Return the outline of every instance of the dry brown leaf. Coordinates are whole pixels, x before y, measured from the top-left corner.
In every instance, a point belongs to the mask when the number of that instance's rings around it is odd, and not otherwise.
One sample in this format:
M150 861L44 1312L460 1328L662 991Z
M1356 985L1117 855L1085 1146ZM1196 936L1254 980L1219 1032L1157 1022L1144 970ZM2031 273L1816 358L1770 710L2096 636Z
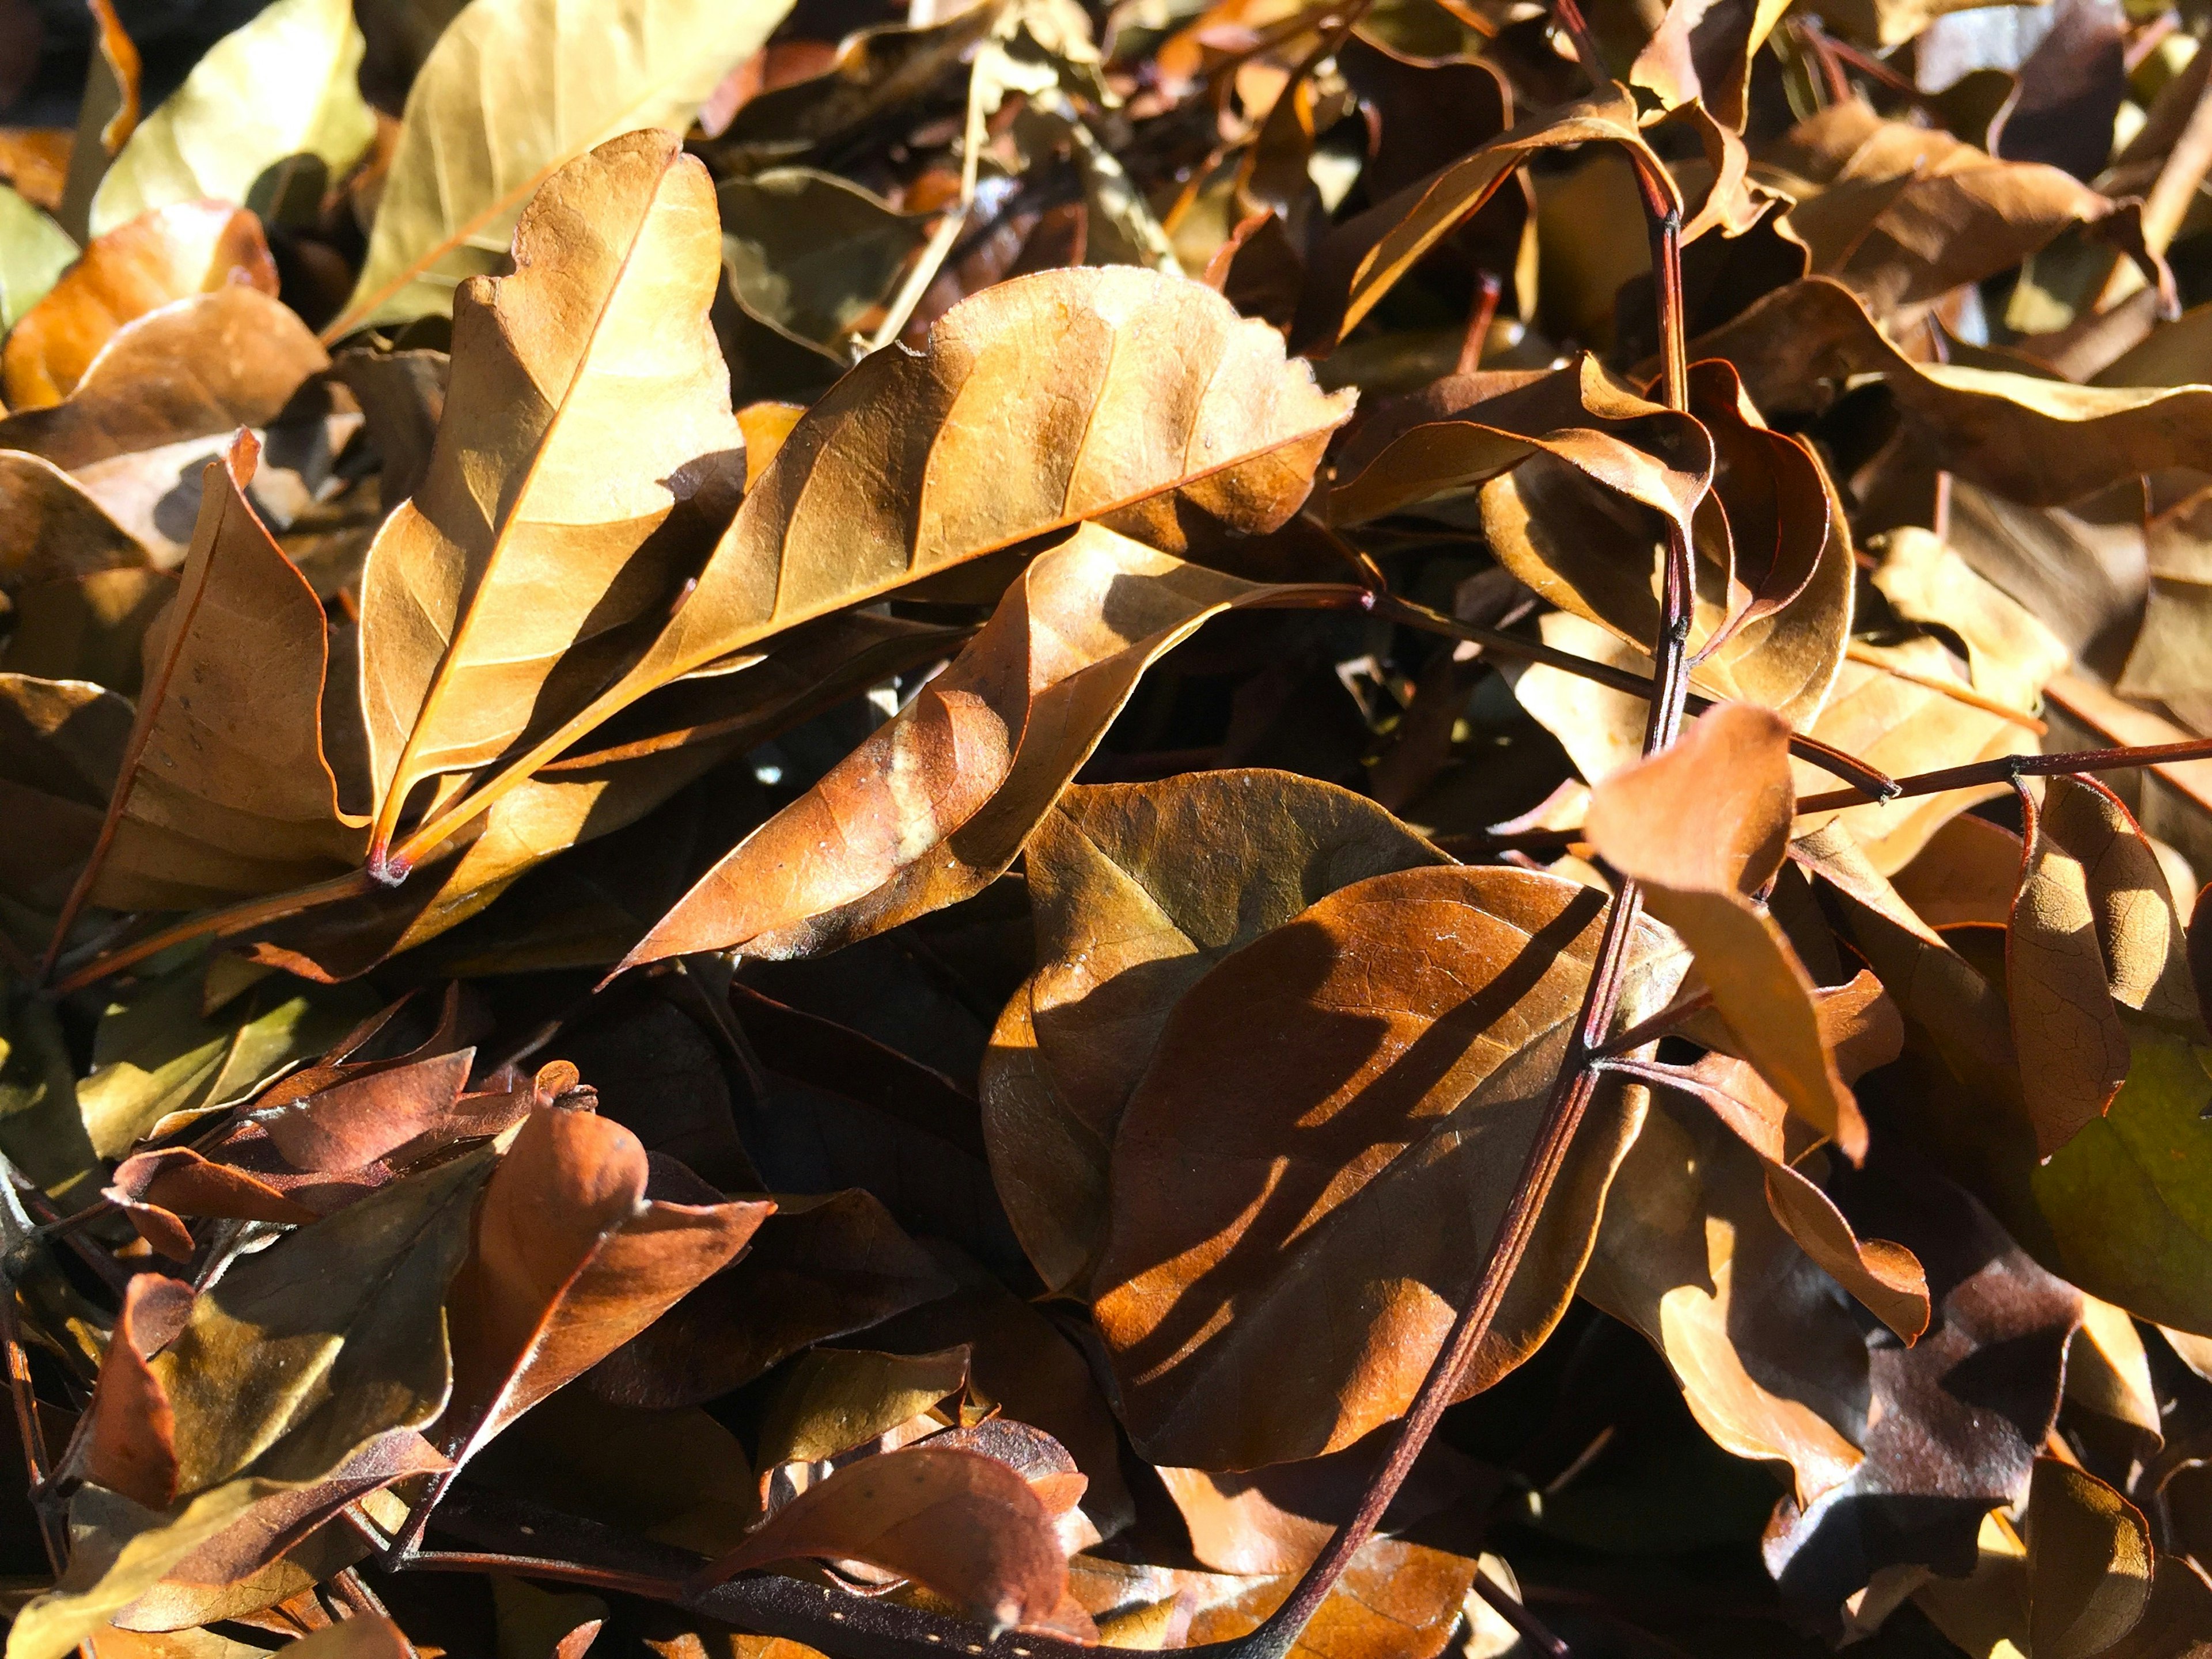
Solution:
M623 967L703 950L737 949L758 958L809 954L854 941L976 892L1002 872L1101 738L1147 665L1214 615L1235 608L1297 600L1298 588L1251 583L1163 554L1094 525L1087 525L1024 571L988 625L945 672L920 689L908 708L800 799L732 850L627 956Z
M455 297L453 375L424 479L380 532L362 578L362 690L380 812L372 859L380 858L417 782L491 763L530 726L559 720L603 681L608 635L662 614L712 523L671 520L681 504L726 512L742 480L743 446L707 312L720 282L720 248L710 180L669 134L647 131L617 139L562 168L537 195L515 230L515 275L468 282ZM577 687L558 680L565 658L585 677Z
M484 1189L471 1252L455 1276L449 1297L454 1336L453 1392L438 1431L447 1454L458 1464L531 1407L607 1356L734 1257L775 1206L768 1202L678 1203L647 1199L648 1156L633 1133L591 1113L556 1104L532 1111Z
M1620 872L1644 883L1650 911L1687 941L1717 1009L1748 1058L1792 1109L1857 1160L1865 1150L1866 1132L1855 1100L1820 1033L1812 1000L1812 981L1779 927L1747 896L1770 880L1785 855L1793 804L1785 726L1773 714L1749 705L1722 704L1698 719L1673 750L1608 776L1594 790L1583 833Z
M149 675L100 842L79 884L79 897L112 908L181 908L269 891L338 872L359 855L362 824L342 813L323 741L321 708L328 649L322 610L306 582L275 544L244 495L259 447L242 433L224 460L210 464L194 545L178 597L149 633Z
M1349 415L1350 398L1320 394L1305 367L1285 364L1279 337L1262 324L1245 322L1205 286L1130 267L1052 271L1004 283L957 307L934 326L921 353L886 349L870 357L796 424L659 637L605 693L417 833L417 842L453 830L586 732L652 690L804 621L872 599L931 574L1088 519L1174 552L1220 529L1250 533L1278 528L1304 500L1328 435Z
M1050 1620L1067 1592L1067 1569L1044 1506L1026 1480L1004 1464L975 1452L921 1446L860 1460L797 1496L741 1545L703 1570L708 1583L749 1569L803 1557L857 1560L921 1582L996 1631Z
M328 366L328 358L295 313L258 289L234 284L163 305L115 329L66 398L49 407L18 410L0 419L0 447L29 451L70 473L191 440L269 426L307 379Z
M1226 770L1142 785L1072 788L1042 821L1026 848L1024 867L1035 914L1038 968L1002 1013L981 1071L983 1124L995 1182L1031 1262L1054 1289L1081 1281L1105 1239L1109 1157L1118 1124L1179 997L1223 958L1342 886L1391 870L1443 862L1443 854L1379 808L1340 788L1285 773Z
M1523 122L1330 230L1309 258L1306 284L1290 337L1297 349L1323 355L1337 345L1419 259L1501 188L1522 164L1544 151L1602 142L1644 150L1632 100L1625 88L1612 83L1589 100Z
M1114 1147L1111 1231L1095 1277L1095 1313L1121 1381L1123 1418L1139 1449L1156 1461L1201 1468L1241 1468L1338 1449L1404 1411L1474 1279L1543 1109L1601 926L1601 897L1558 878L1504 868L1407 870L1354 883L1223 960L1182 998L1125 1115ZM1461 1386L1478 1389L1526 1358L1565 1310L1613 1170L1644 1113L1639 1091L1601 1091L1498 1321ZM1627 1019L1663 1001L1680 964L1652 931L1637 939ZM1407 1231L1398 1218L1415 1212L1437 1223Z
M194 202L151 210L92 241L82 258L15 326L0 355L0 392L13 411L30 410L58 403L72 391L116 331L133 319L177 300L237 283L274 295L277 276L257 218L241 209L217 202Z
M2154 1557L2149 1529L2142 1514L2118 1492L2075 1466L2044 1457L2036 1463L2029 1501L2027 1522L2029 1626L2032 1650L2042 1659L2087 1659L2106 1651L2134 1629L2151 1598Z

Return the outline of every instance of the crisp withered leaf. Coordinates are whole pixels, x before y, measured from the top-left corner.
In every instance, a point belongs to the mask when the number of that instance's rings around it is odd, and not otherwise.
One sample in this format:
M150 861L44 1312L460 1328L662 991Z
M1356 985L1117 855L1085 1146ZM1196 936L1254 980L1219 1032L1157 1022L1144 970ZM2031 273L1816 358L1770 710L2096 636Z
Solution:
M1343 789L1285 773L1228 770L1171 779L1153 785L1075 787L1041 821L1024 853L1040 965L1002 1013L981 1073L983 1126L995 1181L1030 1260L1054 1288L1081 1279L1104 1239L1109 1156L1122 1112L1150 1061L1162 1030L1180 996L1224 957L1344 885L1391 870L1443 862L1442 854L1385 811Z
M1866 1342L1871 1398L1863 1463L1809 1507L1784 1499L1766 1532L1765 1556L1786 1595L1821 1602L1885 1564L1917 1563L1956 1577L1972 1567L1980 1520L1990 1509L2025 1498L2034 1459L2054 1421L2067 1341L2081 1315L2078 1293L2032 1262L1966 1194L1905 1161L1876 1161L1874 1175L1851 1177L1841 1198L1856 1226L1901 1241L1926 1267L1936 1314L1928 1333L1909 1349L1879 1330Z
M294 312L257 288L230 283L207 294L171 300L112 330L66 398L46 407L20 409L0 420L0 447L28 452L72 474L127 456L246 428L262 429L276 417L305 380L328 365L326 355Z
M59 402L77 385L104 346L125 323L173 301L237 283L274 295L277 278L258 221L250 213L218 201L191 201L149 211L96 239L47 294L16 324L0 354L0 392L12 410L33 410Z
M91 1070L76 1085L76 1108L95 1150L103 1157L118 1158L168 1117L234 1103L298 1062L320 1054L376 1006L376 999L352 988L320 988L274 976L211 1009L205 1008L206 963L190 955L182 963L111 993L94 1035Z
M1696 504L1693 574L1698 590L1692 633L1695 684L1710 695L1760 703L1802 730L1817 717L1843 669L1853 619L1852 548L1848 520L1832 484L1808 448L1765 428L1722 365L1700 364L1692 381L1717 461L1714 491ZM1551 454L1539 454L1480 489L1482 526L1499 560L1514 575L1570 614L1599 623L1639 653L1655 637L1660 617L1654 573L1662 542L1661 521Z
M1335 463L1338 482L1328 495L1328 514L1340 524L1378 517L1431 496L1465 489L1510 470L1538 450L1577 470L1595 483L1673 519L1686 537L1692 512L1711 482L1712 441L1694 419L1632 394L1586 353L1574 365L1550 371L1451 375L1412 394L1371 406L1354 422Z
M1779 926L1747 897L1771 879L1784 855L1794 799L1790 778L1786 728L1774 714L1747 704L1722 704L1697 720L1674 750L1603 779L1593 793L1584 830L1594 846L1623 873L1644 882L1648 908L1688 942L1718 1011L1747 1058L1796 1112L1857 1159L1865 1152L1866 1133L1856 1101L1823 1040L1811 997L1813 982Z
M1956 287L2005 270L2071 226L2107 217L2113 204L2057 168L2038 163L1999 161L1943 131L1881 118L1864 101L1838 102L1795 128L1761 160L1796 201L1786 222L1813 252L1813 271L1835 276L1864 297L1879 315L1923 304Z
M1523 162L1545 150L1602 143L1643 148L1632 97L1615 83L1589 100L1520 124L1330 230L1313 252L1291 337L1298 349L1326 351L1340 343L1417 261L1495 193Z
M359 854L362 825L342 811L323 739L322 702L329 650L324 614L311 589L270 538L245 494L260 451L250 434L240 433L224 460L209 464L197 532L177 599L149 632L149 672L100 838L79 886L78 896L113 908L185 908L226 896L265 892L340 872Z
M495 801L480 823L457 836L453 855L417 872L405 885L320 908L252 933L251 954L318 980L356 976L386 958L433 939L481 913L537 866L564 851L639 824L656 808L733 754L769 740L884 678L955 650L968 632L855 612L822 619L773 642L750 667L668 686L592 737L604 746L567 756ZM753 828L762 815L756 805L738 799L732 811L703 814L696 844L671 834L655 843L665 863L665 878L641 882L635 906L564 935L554 917L545 956L564 954L576 964L605 967L620 959L738 830ZM520 963L522 950L509 948L495 960Z
M2087 1659L2111 1648L2130 1632L2142 1618L2153 1592L2154 1555L2148 1526L2141 1512L2120 1493L2079 1468L2050 1458L2038 1458L2032 1478L2027 1520L2027 1586L2031 1651L2058 1659Z
M775 1206L765 1202L674 1203L647 1198L648 1158L634 1133L586 1110L541 1106L527 1119L485 1188L472 1246L453 1285L453 1393L438 1432L457 1463L543 1398L613 1352L734 1257Z
M91 203L90 229L95 238L150 210L204 198L244 203L264 171L290 156L313 155L335 179L351 167L374 138L376 123L356 82L364 44L347 0L278 0L208 50L181 87L141 123L110 164Z
M9 823L7 866L0 871L0 893L45 912L58 910L96 836L133 716L125 700L88 682L0 673L0 807Z
M1835 1299L1820 1267L1789 1237L1770 1211L1759 1160L1699 1109L1662 1094L1621 1165L1579 1291L1603 1310L1640 1330L1668 1360L1702 1428L1730 1453L1788 1465L1798 1502L1808 1506L1858 1468L1867 1427L1868 1352L1856 1321Z
M2122 802L2094 778L2050 779L2039 805L2024 797L2028 839L2007 937L2006 981L2024 1100L2035 1129L2038 1154L2046 1158L2108 1109L2128 1075L2131 1054L2122 1006L2186 1025L2197 1018L2196 1000L2185 961L2183 932L2155 855Z
M1547 1100L1601 927L1601 896L1556 877L1489 866L1400 871L1347 886L1223 960L1181 999L1122 1119L1113 1154L1110 1231L1094 1279L1096 1316L1115 1362L1125 1422L1139 1449L1156 1461L1204 1468L1241 1468L1338 1449L1404 1411L1478 1271ZM1530 1353L1559 1317L1588 1251L1607 1187L1644 1112L1639 1090L1601 1091L1497 1322L1462 1386L1492 1382ZM1651 929L1635 939L1626 1018L1653 1012L1672 988L1681 963ZM1437 1222L1409 1231L1397 1222L1416 1209Z
M1158 1471L1191 1534L1192 1552L1203 1565L1219 1571L1257 1575L1300 1571L1309 1565L1354 1506L1381 1459L1388 1455L1393 1436L1387 1427L1337 1454L1238 1474L1170 1468ZM1426 1448L1383 1518L1383 1530L1396 1533L1486 1490L1493 1473L1444 1445L1433 1443Z
M654 536L684 501L732 501L742 477L742 443L707 313L720 271L710 180L667 133L641 132L614 140L564 167L538 194L515 229L515 274L465 284L455 298L453 370L425 478L380 530L362 579L362 696L380 806L376 845L385 846L416 782L492 761L532 722L565 713L554 678L568 653L586 655L608 635L662 608L684 574L683 537Z
M984 629L945 671L921 688L909 706L802 798L732 849L624 958L625 968L684 952L730 949L771 959L836 947L971 895L997 878L1101 738L1148 665L1215 614L1308 597L1296 586L1249 582L1163 553L1089 523L1027 568Z
M153 1510L165 1509L176 1498L179 1478L173 1409L147 1362L183 1328L194 1297L189 1285L154 1273L142 1273L130 1279L72 1456L83 1477Z
M788 9L787 0L623 0L578 15L554 0L492 0L469 7L439 37L409 90L399 141L378 205L367 255L352 296L325 332L333 338L363 325L447 312L462 280L496 270L524 204L556 168L593 147L634 129L684 129L725 72L760 45Z
M1740 131L1745 125L1752 58L1787 10L1787 0L1674 0L1629 73L1630 84L1651 93L1669 110L1699 100L1715 119Z
M647 692L803 622L882 595L931 574L1088 519L1176 553L1211 529L1249 533L1278 528L1304 499L1327 437L1349 414L1349 394L1322 395L1305 365L1285 363L1279 337L1200 283L1117 267L1051 271L1002 284L958 305L935 325L920 353L889 349L872 355L797 422L659 637L605 692L418 832L417 841L447 831Z
M465 1255L471 1211L493 1164L489 1154L478 1152L392 1185L240 1261L194 1304L190 1321L151 1365L176 1413L179 1492L192 1494L244 1473L295 1480L325 1477L366 1440L398 1430L425 1428L446 1405L453 1375L444 1309L448 1283Z
M0 449L0 508L11 526L11 538L4 556L0 556L0 586L15 592L26 586L145 565L147 551L76 480L40 457L19 451Z
M820 1195L779 1196L777 1212L763 1222L744 1256L694 1291L597 1367L582 1387L612 1402L665 1409L713 1400L818 1341L845 1336L952 1292L955 1284L935 1258L902 1230L880 1201L863 1190Z
M797 341L844 356L846 343L860 321L890 298L905 266L929 239L928 220L899 212L875 194L832 173L788 167L726 181L717 191L722 228L723 256L733 297L753 318Z
M1772 292L1725 326L1700 338L1694 349L1733 361L1759 405L1771 413L1822 406L1852 374L1879 374L1895 398L1911 439L1939 465L2017 502L2048 506L2073 501L2140 472L2169 467L2203 468L2207 456L2204 387L2082 386L1995 369L1910 362L1883 334L1849 289L1827 277L1812 277Z
M749 1569L805 1557L857 1560L916 1580L996 1629L1051 1621L1067 1589L1067 1568L1044 1505L1027 1480L1004 1463L975 1452L921 1446L859 1460L799 1494L737 1548L717 1559L701 1576L710 1583Z
M478 1153L392 1187L231 1266L218 1285L195 1299L183 1327L146 1370L174 1414L177 1505L155 1512L96 1485L82 1487L71 1503L80 1542L61 1587L20 1615L9 1639L11 1654L58 1659L172 1570L198 1561L198 1582L222 1583L259 1568L295 1538L351 1501L404 1475L435 1470L444 1463L415 1432L443 1408L452 1377L443 1310L446 1285L464 1253L473 1200L490 1168L488 1155Z
M1843 663L1810 735L1895 775L2034 750L2035 732L2003 701L1970 684L1939 639L1924 635L1893 647L1854 643L1851 659ZM2002 785L1940 792L1875 806L1844 808L1830 819L1858 842L1877 868L1894 872L1911 861L1945 823L1963 809L2004 792ZM1799 789L1805 793L1829 787L1826 775L1802 764L1797 769ZM2010 672L1991 686L1996 691L2017 691L2022 677Z
M813 1349L793 1363L764 1413L756 1445L764 1476L781 1463L828 1461L896 1430L967 1387L969 1351L963 1346L927 1355L894 1355L859 1349Z

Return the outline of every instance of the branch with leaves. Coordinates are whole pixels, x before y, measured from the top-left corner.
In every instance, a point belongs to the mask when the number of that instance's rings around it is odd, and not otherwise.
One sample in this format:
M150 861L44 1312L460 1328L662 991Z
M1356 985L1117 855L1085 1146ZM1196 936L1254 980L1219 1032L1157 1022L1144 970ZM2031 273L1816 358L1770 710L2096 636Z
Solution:
M814 3L276 0L220 40L136 42L104 3L85 83L34 89L76 127L0 131L0 1199L13 1455L9 1655L464 1652L1070 1659L1098 1649L1366 1659L1731 1650L2167 1659L2212 1630L2212 1038L2207 539L2212 389L2193 224L2211 64L2194 27L2063 0L1956 87L1924 84L1966 34L1920 7L1504 13L1395 1L1178 13L1018 0L864 15Z

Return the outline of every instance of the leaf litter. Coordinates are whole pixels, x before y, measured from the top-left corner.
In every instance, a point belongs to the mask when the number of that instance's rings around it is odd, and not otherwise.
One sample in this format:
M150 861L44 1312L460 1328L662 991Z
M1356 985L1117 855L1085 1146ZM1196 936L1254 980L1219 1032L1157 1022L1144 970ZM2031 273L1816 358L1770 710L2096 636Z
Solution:
M1210 1647L1233 1659L1686 1654L2171 1659L2212 1648L2212 12L2108 0L1962 9L1941 0L1215 0L276 1L173 24L97 1L1 9L0 347L0 1219L10 1396L0 1540L9 1659L901 1656Z

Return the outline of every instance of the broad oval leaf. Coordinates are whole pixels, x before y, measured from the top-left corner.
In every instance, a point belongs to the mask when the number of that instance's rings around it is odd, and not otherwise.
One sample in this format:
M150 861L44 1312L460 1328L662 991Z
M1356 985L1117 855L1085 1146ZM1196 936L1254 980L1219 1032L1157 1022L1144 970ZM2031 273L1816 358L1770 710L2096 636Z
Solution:
M447 312L460 281L498 270L522 206L544 179L571 158L628 131L659 127L681 131L726 72L759 46L789 9L789 0L617 0L580 12L559 0L474 0L437 39L408 94L400 142L380 200L365 262L351 300L325 332L331 339L365 325Z
M329 366L329 358L295 313L252 286L228 284L205 294L171 301L124 324L107 338L65 399L49 406L18 410L0 419L0 447L29 452L67 471L77 472L109 460L194 440L270 424L307 379Z
M742 1544L705 1569L701 1577L712 1583L742 1571L804 1557L853 1559L917 1580L997 1629L1047 1622L1058 1612L1066 1592L1067 1568L1045 1507L1026 1479L1002 1462L973 1451L921 1446L859 1460L799 1494Z
M91 204L90 228L95 237L155 208L206 198L243 203L264 169L295 154L315 155L334 179L352 166L375 137L375 118L356 83L364 44L349 0L277 0L208 50L179 89L141 123L106 172Z
M1204 1468L1244 1468L1338 1450L1405 1410L1477 1276L1541 1116L1581 999L1602 921L1603 896L1558 877L1498 866L1400 871L1349 885L1226 958L1183 996L1122 1119L1113 1157L1110 1232L1095 1279L1095 1314L1121 1382L1123 1418L1141 1452L1155 1462ZM1483 1388L1531 1353L1562 1313L1589 1252L1607 1188L1644 1113L1641 1091L1609 1085L1594 1101L1504 1308L1461 1388ZM1681 962L1653 927L1633 939L1623 1018L1654 1011L1672 990Z
M1149 785L1074 787L1043 819L1025 848L1024 869L1033 908L1038 968L1008 1002L981 1069L982 1121L995 1182L1025 1252L1052 1289L1081 1279L1105 1240L1109 1156L1120 1120L1179 998L1223 958L1337 890L1372 875L1446 861L1436 848L1375 804L1338 787L1279 771L1232 770L1187 775Z

